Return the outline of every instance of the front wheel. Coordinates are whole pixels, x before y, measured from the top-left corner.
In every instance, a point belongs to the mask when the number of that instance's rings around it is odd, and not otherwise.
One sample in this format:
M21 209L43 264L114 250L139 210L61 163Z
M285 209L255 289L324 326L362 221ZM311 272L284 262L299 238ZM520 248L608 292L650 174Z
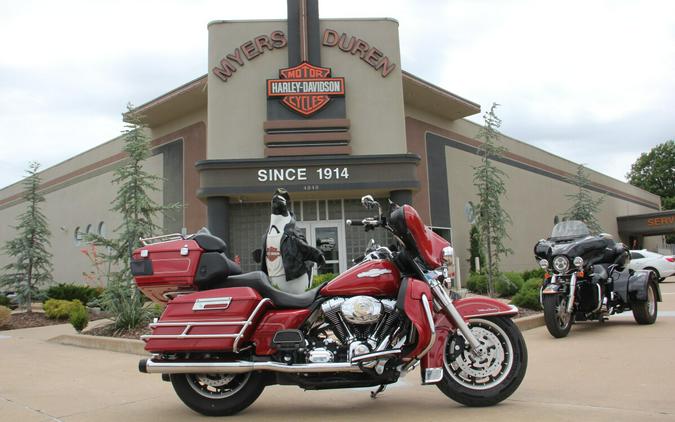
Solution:
M228 416L239 412L252 404L262 392L265 386L263 375L259 373L251 373L240 374L172 374L170 378L175 392L184 403L193 410L207 416Z
M635 320L638 324L645 325L653 324L656 320L657 316L657 304L655 286L654 281L649 281L647 287L647 301L635 303L631 304L633 315Z
M572 313L567 311L568 296L561 294L550 294L548 295L543 295L542 299L543 303L545 323L550 334L556 338L562 338L567 336L571 328L573 321Z
M481 345L481 356L475 356L469 348L467 343L458 331L456 335L447 338L444 355L444 370L443 379L435 385L448 397L464 405L478 407L495 405L510 396L518 387L525 376L527 365L527 349L520 331L510 318L500 317L472 318L468 323L470 329Z

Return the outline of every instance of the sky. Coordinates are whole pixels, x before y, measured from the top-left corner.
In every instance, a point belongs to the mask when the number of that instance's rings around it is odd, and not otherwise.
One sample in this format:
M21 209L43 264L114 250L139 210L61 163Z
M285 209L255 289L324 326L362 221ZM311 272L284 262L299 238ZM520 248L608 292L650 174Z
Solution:
M675 136L675 1L599 0L534 1L486 0L369 0L318 1L321 18L360 17L392 17L399 21L402 68L428 81L481 105L484 112L496 101L503 133L623 181L638 155ZM0 0L0 188L20 180L29 161L36 160L46 168L113 138L122 131L121 113L128 102L139 105L207 72L207 23L212 20L286 18L285 0L251 0L240 2L225 0L85 0L36 1ZM480 114L470 119L481 123Z

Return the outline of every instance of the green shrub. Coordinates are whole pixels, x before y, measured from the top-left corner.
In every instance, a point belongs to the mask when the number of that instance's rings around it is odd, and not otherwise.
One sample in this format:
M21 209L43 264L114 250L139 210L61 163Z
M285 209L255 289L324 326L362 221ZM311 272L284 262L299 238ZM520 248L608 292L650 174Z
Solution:
M8 323L11 317L11 311L8 307L4 306L0 306L0 327L1 327Z
M469 278L466 285L469 290L475 293L480 294L486 294L488 291L488 286L487 275L482 273L474 273L476 272L470 274Z
M49 299L43 304L43 308L47 317L51 319L68 319L71 313L75 308L80 307L84 308L84 305L78 300L71 301L54 299Z
M121 278L111 280L103 293L100 300L104 310L112 314L115 324L116 330L127 330L135 328L145 324L152 318L152 309L145 306L143 296L131 282Z
M521 307L536 310L541 310L541 304L539 301L539 290L543 282L543 279L531 278L526 281L516 295L514 295L511 302L515 305Z
M11 302L10 303L10 299L3 294L0 294L0 306L9 307Z
M161 316L164 311L167 305L158 303L153 303L150 308L151 316L151 318L157 318L161 317Z
M93 288L85 285L81 285L70 283L60 283L47 289L47 297L51 299L57 299L70 301L77 300L84 304L88 303L92 300L97 298L101 295L102 289L98 288Z
M79 302L75 302L78 306L74 306L70 313L69 317L69 321L78 333L82 331L88 324L89 320L87 311L85 307Z
M497 279L495 285L495 290L497 294L501 297L510 297L517 293L523 285L524 283L523 279L519 273L513 272L505 272L500 275Z
M544 269L540 268L530 270L522 272L522 279L524 280L528 280L534 278L543 279L546 272Z
M543 284L543 276L541 279L537 278L531 278L526 281L523 285L523 288L535 289L538 290Z
M317 274L313 279L311 285L307 290L310 290L315 288L324 283L333 279L337 276L337 274L331 273L327 273L323 274Z

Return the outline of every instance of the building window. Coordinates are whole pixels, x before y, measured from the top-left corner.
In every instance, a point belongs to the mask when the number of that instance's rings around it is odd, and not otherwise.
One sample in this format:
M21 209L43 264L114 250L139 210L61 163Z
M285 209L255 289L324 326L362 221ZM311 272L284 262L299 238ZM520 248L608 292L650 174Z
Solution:
M104 222L102 220L98 225L97 234L102 237L105 237L106 235L106 227Z

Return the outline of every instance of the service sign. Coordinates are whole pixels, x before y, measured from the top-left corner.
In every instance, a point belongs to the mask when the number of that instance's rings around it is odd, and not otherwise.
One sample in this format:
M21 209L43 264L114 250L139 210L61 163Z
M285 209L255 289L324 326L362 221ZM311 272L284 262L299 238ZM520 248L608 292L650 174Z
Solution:
M325 107L332 97L345 95L345 83L343 77L331 77L331 69L315 66L307 62L303 62L297 66L279 70L280 78L267 80L267 99L280 98L283 105L304 116L308 117Z

